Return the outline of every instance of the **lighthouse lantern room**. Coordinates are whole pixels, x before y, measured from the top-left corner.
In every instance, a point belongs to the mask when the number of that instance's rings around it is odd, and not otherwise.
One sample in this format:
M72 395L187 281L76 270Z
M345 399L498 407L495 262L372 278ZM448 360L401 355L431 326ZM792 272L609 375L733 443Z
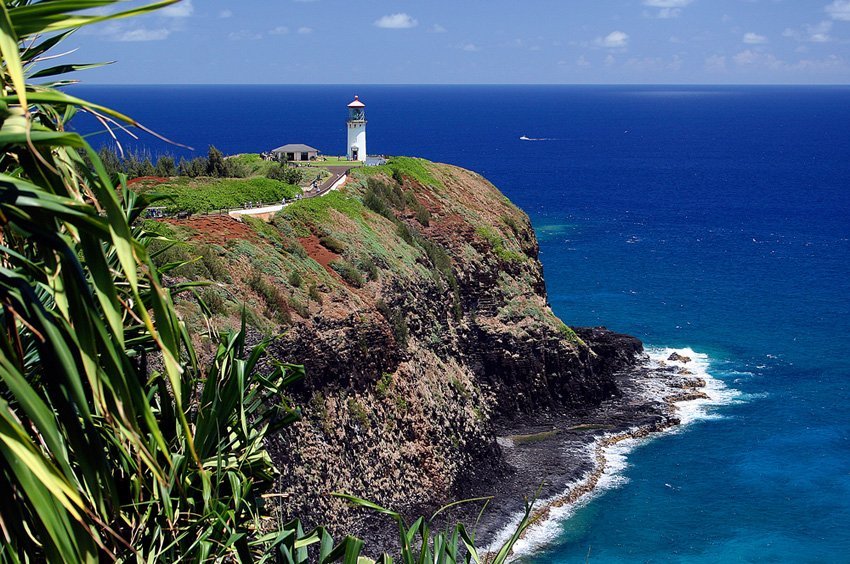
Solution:
M357 161L365 161L367 156L366 147L366 131L365 104L360 101L358 96L355 96L355 100L348 104L347 135L347 159Z

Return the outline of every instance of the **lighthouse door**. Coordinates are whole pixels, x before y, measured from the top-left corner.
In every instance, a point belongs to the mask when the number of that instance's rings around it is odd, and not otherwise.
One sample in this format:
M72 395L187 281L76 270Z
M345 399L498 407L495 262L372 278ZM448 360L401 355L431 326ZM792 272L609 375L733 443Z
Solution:
M359 148L355 148L357 147L353 148L352 149L352 160L358 160L358 158Z

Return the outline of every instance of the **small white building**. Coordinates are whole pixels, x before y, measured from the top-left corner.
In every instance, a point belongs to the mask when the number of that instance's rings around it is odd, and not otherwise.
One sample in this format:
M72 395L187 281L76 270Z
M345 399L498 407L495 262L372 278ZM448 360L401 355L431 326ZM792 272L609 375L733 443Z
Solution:
M347 135L347 149L346 153L349 160L361 161L365 161L367 156L366 139L366 131L365 104L360 101L356 95L354 101L348 104Z
M285 160L291 162L306 161L315 160L319 153L318 149L304 144L287 144L272 150L271 153L275 160Z

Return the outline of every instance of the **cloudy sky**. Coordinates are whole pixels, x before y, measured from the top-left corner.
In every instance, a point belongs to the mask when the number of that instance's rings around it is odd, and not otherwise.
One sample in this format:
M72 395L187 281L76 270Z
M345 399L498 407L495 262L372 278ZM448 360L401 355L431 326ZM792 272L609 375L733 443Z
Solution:
M67 41L81 49L73 55L74 63L116 59L118 64L86 73L84 80L90 83L678 83L837 83L850 84L850 0L238 0L186 0L157 14L83 30Z

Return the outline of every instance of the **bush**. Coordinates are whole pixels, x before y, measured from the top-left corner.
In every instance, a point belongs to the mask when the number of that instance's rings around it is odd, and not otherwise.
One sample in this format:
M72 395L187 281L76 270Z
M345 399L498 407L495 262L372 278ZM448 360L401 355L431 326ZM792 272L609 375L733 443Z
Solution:
M304 319L309 319L310 315L308 305L295 298L290 298L289 302L289 306L293 312L294 310L298 315Z
M426 227L430 225L431 214L429 210L420 204L415 211L415 216L417 221L422 225Z
M367 255L365 258L361 259L358 265L362 271L366 273L369 280L374 281L379 278L379 270L377 265L372 257Z
M276 286L265 279L260 271L254 268L246 281L249 287L262 297L266 307L265 314L282 324L292 324L290 303L287 298Z
M220 290L212 287L206 287L201 290L198 297L203 301L212 314L223 314L226 310L226 301L222 295Z
M302 283L302 278L298 271L293 271L288 275L288 280L289 284L296 288L301 287Z
M316 284L315 283L311 283L308 289L308 297L315 302L321 305L323 304L323 297Z
M325 235L319 239L319 243L327 249L337 254L341 254L345 251L345 247L343 243L337 239L329 235Z
M281 163L271 168L266 175L267 178L287 183L293 185L299 185L304 179L304 173L296 167L288 166L285 163Z
M363 276L358 270L358 269L348 262L343 260L337 260L330 264L331 268L337 272L343 279L352 286L359 288L363 286L364 282Z

